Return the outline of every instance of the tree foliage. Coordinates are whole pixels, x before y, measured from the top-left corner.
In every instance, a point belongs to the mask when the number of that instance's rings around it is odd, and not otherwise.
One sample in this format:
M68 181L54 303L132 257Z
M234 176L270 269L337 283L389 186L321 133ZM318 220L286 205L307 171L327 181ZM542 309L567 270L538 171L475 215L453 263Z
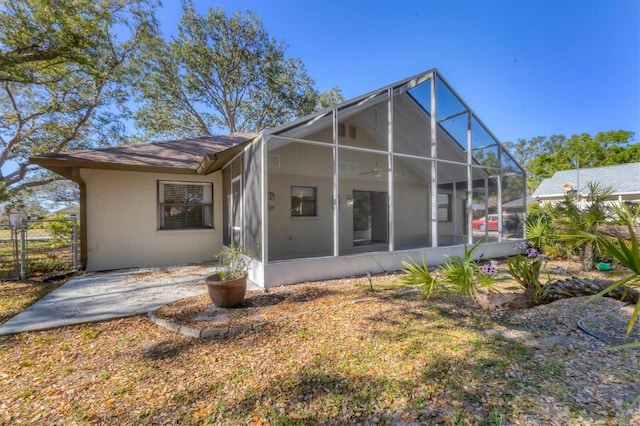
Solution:
M142 139L209 135L222 129L226 132L261 130L329 106L343 100L340 89L335 87L321 94L313 88L313 83L300 59L285 57L285 44L269 37L258 17L251 13L227 15L221 10L211 9L204 15L197 14L191 1L185 1L177 36L169 42L162 38L153 12L157 0L71 0L63 2L56 0L0 0L0 201L18 196L24 200L33 196L25 191L56 180L56 176L28 165L28 158L34 155L124 143L136 140L127 126L126 117L133 117L144 134Z
M63 2L55 0L17 0L0 2L0 165L6 174L0 173L0 201L27 188L50 182L57 178L42 171L37 172L28 163L29 156L122 142L124 127L117 114L124 108L129 92L123 84L127 62L136 52L143 34L148 31L153 15L153 0L72 0Z
M4 82L35 83L50 80L56 73L39 72L42 66L51 69L70 63L87 64L86 54L88 49L99 49L101 44L100 38L104 33L96 20L85 19L79 15L79 2L75 1L62 2L53 0L40 0L38 1L1 1L0 6L0 47L2 54L0 58L0 79ZM89 14L94 16L98 8L93 7Z
M285 57L286 46L269 36L259 18L250 12L227 15L223 9L211 8L201 16L190 1L185 0L176 38L166 42L158 31L147 40L148 47L138 63L137 87L140 91L140 106L135 116L137 124L144 133L145 139L210 135L221 129L231 132L257 131L289 121L297 116L305 115L343 97L337 87L321 96L313 87L313 83L300 59Z
M634 144L634 132L618 130L612 131L600 132L593 136L586 133L574 135L568 138L564 135L540 136L528 140L520 139L516 143L508 142L506 144L509 150L524 167L528 175L528 191L533 192L544 178L549 178L557 171L620 164L640 161L640 144Z

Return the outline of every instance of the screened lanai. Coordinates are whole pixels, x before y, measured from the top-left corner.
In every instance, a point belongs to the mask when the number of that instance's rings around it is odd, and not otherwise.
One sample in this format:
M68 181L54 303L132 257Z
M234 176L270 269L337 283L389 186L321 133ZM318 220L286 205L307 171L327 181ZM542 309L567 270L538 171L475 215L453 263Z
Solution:
M525 209L525 175L522 169L491 132L437 71L433 70L383 88L281 127L263 132L258 140L245 151L244 168L243 241L245 245L258 248L256 254L262 266L308 259L357 259L375 252L377 260L386 253L396 254L396 261L405 253L417 253L425 249L451 248L481 241L491 244L522 238ZM503 204L523 199L522 208L504 211Z

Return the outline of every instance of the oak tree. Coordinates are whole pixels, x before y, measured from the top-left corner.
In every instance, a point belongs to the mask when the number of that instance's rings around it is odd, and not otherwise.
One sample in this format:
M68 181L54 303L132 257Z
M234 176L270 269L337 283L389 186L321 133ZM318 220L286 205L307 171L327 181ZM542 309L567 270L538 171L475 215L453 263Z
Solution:
M520 139L515 143L509 142L505 144L509 150L526 170L528 177L528 190L532 193L543 179L551 177L557 171L628 163L640 161L640 144L634 143L634 132L618 130L614 131L599 132L593 136L587 133L575 134L568 138L564 135L540 136L528 140Z
M140 41L152 26L154 0L71 0L62 2L57 0L1 0L0 5L0 201L28 188L51 182L55 177L28 164L28 156L97 146L121 142L125 128L118 116L124 110L129 91L125 85L125 72L128 62L138 49Z
M154 138L176 138L209 135L220 132L258 131L281 124L325 106L329 102L342 100L342 94L337 87L322 95L313 87L314 83L300 59L287 57L285 44L270 37L259 18L250 12L227 15L223 9L210 8L203 14L199 14L190 1L185 1L176 36L167 42L158 31L148 42L148 46L138 63L139 107L135 115L137 125L143 132L142 140Z

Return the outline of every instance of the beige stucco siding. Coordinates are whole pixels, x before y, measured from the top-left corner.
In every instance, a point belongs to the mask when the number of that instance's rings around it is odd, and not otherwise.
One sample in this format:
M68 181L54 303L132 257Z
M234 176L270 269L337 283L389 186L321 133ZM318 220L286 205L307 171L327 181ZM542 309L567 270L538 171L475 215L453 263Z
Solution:
M222 248L222 181L220 171L207 176L165 174L88 169L81 169L81 176L86 185L87 193L87 249L88 259L87 270L92 271L134 267L172 265L212 260L215 253ZM198 230L158 230L157 215L158 204L157 185L160 180L187 182L213 182L213 194L214 228Z
M418 244L426 245L430 244L430 223L429 216L430 196L428 188L424 183L411 183L403 184L401 183L396 185L394 190L395 222L394 232L396 245L400 247L405 246L420 245Z
M302 257L313 255L333 255L333 221L332 198L333 183L331 179L303 176L294 177L275 175L269 177L269 191L273 193L275 198L273 209L268 212L269 216L269 252L271 259ZM291 217L291 185L315 187L317 199L316 210L318 214L314 217Z

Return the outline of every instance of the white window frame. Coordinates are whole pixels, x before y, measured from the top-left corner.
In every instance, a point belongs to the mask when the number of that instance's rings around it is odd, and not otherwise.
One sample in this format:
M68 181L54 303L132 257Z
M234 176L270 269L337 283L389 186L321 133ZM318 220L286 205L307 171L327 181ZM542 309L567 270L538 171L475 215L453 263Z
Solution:
M291 185L291 218L310 217L318 217L318 194L317 187L311 186L307 186ZM313 196L314 214L303 214L304 211L303 204L309 203L312 201L303 199L303 193L307 190L313 190ZM294 197L298 196L299 200L298 202L299 206L294 205ZM296 189L298 191L299 195L295 193Z
M157 229L165 231L196 229L213 229L213 183L209 182L168 181L164 180L158 181L157 198L158 213L157 224ZM164 199L164 191L165 185L203 186L203 198L202 202L181 203L166 203ZM188 206L189 208L196 207L202 207L202 221L200 225L182 226L167 226L166 221L167 208L175 208L179 209Z

